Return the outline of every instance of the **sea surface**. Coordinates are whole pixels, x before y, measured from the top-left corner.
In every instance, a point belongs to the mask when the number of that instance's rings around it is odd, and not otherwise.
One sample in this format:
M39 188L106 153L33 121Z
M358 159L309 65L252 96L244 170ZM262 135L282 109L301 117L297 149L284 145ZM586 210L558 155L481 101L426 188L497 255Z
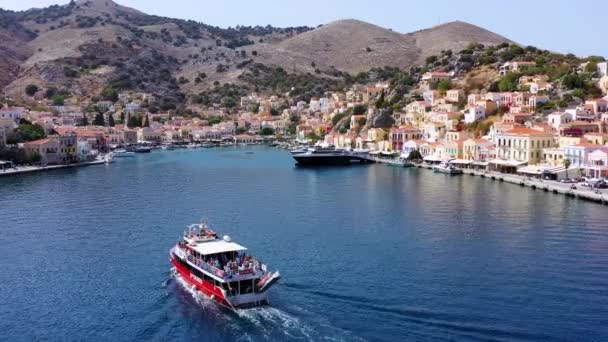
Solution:
M0 341L442 341L608 341L608 208L594 203L471 176L449 176L420 169L405 169L383 165L322 168L297 168L287 151L261 147L167 151L156 151L106 165L0 178ZM272 306L232 313L185 289L180 278L173 276L167 253L188 224L198 222L206 216L215 229L241 243L284 277L271 291Z

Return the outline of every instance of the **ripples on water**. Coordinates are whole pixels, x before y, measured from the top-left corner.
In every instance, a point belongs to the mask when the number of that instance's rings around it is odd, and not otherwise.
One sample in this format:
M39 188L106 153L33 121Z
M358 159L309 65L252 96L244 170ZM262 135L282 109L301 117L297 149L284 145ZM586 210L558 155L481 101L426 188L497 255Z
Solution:
M0 251L3 280L0 284L0 330L8 341L55 340L234 340L241 341L458 340L536 341L541 340L608 340L608 212L605 206L470 176L450 177L423 170L398 168L378 165L345 168L297 169L286 152L259 148L251 155L240 149L153 152L110 165L0 179ZM247 310L235 315L181 285L181 279L169 273L168 250L186 226L204 216L208 216L216 227L241 242L283 274L283 279L271 292L272 307Z

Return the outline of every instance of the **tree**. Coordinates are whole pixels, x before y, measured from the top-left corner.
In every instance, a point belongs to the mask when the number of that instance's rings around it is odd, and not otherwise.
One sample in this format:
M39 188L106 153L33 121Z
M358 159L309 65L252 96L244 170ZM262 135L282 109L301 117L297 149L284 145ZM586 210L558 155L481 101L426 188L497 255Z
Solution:
M568 176L568 170L571 165L571 160L567 158L566 157L563 161L563 165L565 169L566 173L566 178L570 178Z
M111 87L107 87L102 91L101 96L104 100L114 102L118 101L118 94L116 90Z
M331 120L332 120L332 125L335 126L344 118L348 116L348 112L343 112L345 113L339 113L334 115Z
M128 128L132 128L141 127L141 121L135 116L133 116L129 115L127 122L127 126Z
M583 77L579 75L574 73L572 73L565 75L562 79L562 85L568 89L584 88L586 84L585 85L585 81Z
M270 112L271 116L278 116L280 114L278 110L275 108L271 108Z
M125 120L125 116L124 112L121 112L120 116L120 120L121 124L125 124L126 123Z
M314 143L315 142L324 139L313 132L312 132L307 135L306 136L307 139Z
M448 80L444 79L440 81L439 82L437 88L442 94L444 94L449 90L451 89L451 82Z
M265 127L260 130L260 135L266 136L275 134L274 133L274 130L270 127Z
M423 157L419 150L416 149L408 154L407 160L411 161L415 160L418 161L423 159Z
M510 73L502 77L498 83L498 87L499 91L503 92L512 91L516 91L518 87L518 80L520 76L518 73Z
M25 91L28 96L33 96L39 90L38 86L34 84L30 84L25 87Z
M102 113L97 113L93 121L93 125L98 126L105 126L105 121Z
M260 105L259 103L255 103L253 106L252 111L253 113L257 114L259 111Z
M149 117L146 113L146 115L143 122L143 127L150 127L149 118Z
M367 106L360 104L359 105L355 105L353 109L353 114L356 115L361 115L366 113L367 111Z
M109 127L113 127L115 126L115 122L113 114L109 114L108 119L108 125Z
M45 93L45 97L49 99L50 99L54 96L55 96L57 92L57 88L50 86L52 87L48 87Z
M585 72L595 74L597 71L597 63L595 62L588 62L586 66L585 67Z
M384 92L381 92L380 97L378 99L375 103L375 107L379 109L382 108L386 107L384 106L386 105Z
M510 50L511 53L515 55L521 55L525 54L525 53L524 49L519 46L514 44L515 45L511 45Z
M54 95L52 99L53 105L58 106L63 106L64 104L64 96L58 95Z
M10 137L7 137L7 143L12 144L32 141L42 139L46 137L43 127L37 124L33 124L27 120L21 119L18 127L11 133Z

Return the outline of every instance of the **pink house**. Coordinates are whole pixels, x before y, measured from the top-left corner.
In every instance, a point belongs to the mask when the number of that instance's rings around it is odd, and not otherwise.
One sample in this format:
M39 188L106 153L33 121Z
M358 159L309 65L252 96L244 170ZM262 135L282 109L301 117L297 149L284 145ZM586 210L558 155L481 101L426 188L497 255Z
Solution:
M595 178L608 178L608 148L603 148L594 151L588 154L588 161L584 167L587 176Z

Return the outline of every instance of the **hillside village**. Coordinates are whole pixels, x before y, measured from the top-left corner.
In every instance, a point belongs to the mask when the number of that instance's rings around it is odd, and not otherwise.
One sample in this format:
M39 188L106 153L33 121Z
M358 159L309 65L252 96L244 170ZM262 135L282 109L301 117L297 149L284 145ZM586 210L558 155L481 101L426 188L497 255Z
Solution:
M543 52L533 60L529 56L540 53L534 48L506 44L487 48L473 42L469 49L455 54L451 51L427 58L426 64L408 71L394 70L382 81L352 84L343 91L326 91L323 96L297 100L288 92L271 95L252 92L238 98L238 102L227 106L225 100L210 104L203 111L190 115L177 115L174 111L151 113L148 105L154 98L154 94L106 91L101 98L78 103L62 98L56 89L43 89L33 84L24 89L26 101L18 105L5 105L0 111L0 158L19 163L59 164L90 160L95 154L107 152L116 147L143 143L155 144L227 139L239 143L255 143L267 138L296 141L345 149L364 150L377 154L434 163L448 160L461 167L534 175L549 174L559 177L568 168L571 174L608 178L608 63L599 57L580 59ZM483 74L494 75L480 83L474 75ZM564 57L572 69L565 67ZM502 56L495 60L490 54Z

